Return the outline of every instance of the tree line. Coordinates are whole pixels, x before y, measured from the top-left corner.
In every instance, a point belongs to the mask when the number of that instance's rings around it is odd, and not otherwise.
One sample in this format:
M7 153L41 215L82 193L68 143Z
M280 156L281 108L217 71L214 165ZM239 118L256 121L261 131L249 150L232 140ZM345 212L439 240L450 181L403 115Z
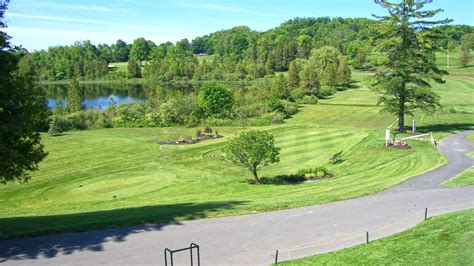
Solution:
M244 25L198 37L191 41L184 39L175 43L168 42L159 44L141 37L128 44L122 40L110 45L104 44L95 45L88 41L77 42L69 46L57 46L32 53L32 58L40 80L58 80L75 78L84 79L105 79L138 78L142 77L165 81L176 80L239 80L249 78L260 78L272 73L289 70L290 64L297 59L307 60L313 50L326 46L333 46L343 55L351 66L357 69L367 69L373 67L373 52L379 52L374 44L377 28L380 23L376 20L361 18L296 18L283 23L279 26L264 32L257 32ZM465 25L443 25L434 28L444 37L434 42L440 51L451 52L455 50L463 52L460 59L462 65L466 66L470 60L469 53L473 48L474 27ZM116 62L128 62L128 71L112 70L107 65ZM199 61L195 55L213 55L209 58Z

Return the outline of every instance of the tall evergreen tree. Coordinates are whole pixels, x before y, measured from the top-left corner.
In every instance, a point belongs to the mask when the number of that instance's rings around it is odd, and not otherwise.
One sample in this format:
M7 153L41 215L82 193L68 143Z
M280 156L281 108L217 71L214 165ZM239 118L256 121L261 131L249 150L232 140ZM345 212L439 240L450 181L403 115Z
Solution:
M70 82L68 89L67 102L66 108L68 113L71 113L79 111L82 109L82 100L81 93L79 85L79 83L75 77L74 77Z
M379 103L383 103L385 110L398 116L398 131L405 132L404 120L405 114L412 114L415 109L428 110L436 108L439 104L439 98L430 88L430 80L440 83L444 82L442 75L448 73L437 68L435 62L436 40L441 37L432 29L433 26L450 22L448 19L437 21L427 20L442 11L441 9L431 10L424 10L425 5L432 2L431 0L404 0L393 3L388 0L375 0L375 3L386 9L390 14L386 16L375 16L379 21L377 46L382 53L383 60L379 60L377 71L372 80L372 88L381 94L379 98Z

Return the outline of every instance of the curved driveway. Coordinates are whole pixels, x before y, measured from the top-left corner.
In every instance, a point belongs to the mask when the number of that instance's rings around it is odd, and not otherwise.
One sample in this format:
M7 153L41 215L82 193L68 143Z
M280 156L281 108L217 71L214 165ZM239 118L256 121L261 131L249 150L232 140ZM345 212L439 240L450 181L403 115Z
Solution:
M370 240L390 235L411 227L423 220L425 206L429 216L463 209L474 208L474 186L458 188L449 188L439 187L440 183L460 173L474 164L474 159L464 155L474 150L474 144L465 137L474 131L465 131L449 136L440 143L439 150L450 159L447 164L430 172L413 178L398 186L374 195L326 204L243 216L197 220L165 225L153 225L76 233L0 241L0 261L9 264L151 264L164 265L163 248L181 248L193 241L201 246L201 265L230 264L269 264L273 262L275 250L279 249L279 260L286 260L347 247L365 242L365 232L369 231ZM175 254L175 265L189 265L189 253Z

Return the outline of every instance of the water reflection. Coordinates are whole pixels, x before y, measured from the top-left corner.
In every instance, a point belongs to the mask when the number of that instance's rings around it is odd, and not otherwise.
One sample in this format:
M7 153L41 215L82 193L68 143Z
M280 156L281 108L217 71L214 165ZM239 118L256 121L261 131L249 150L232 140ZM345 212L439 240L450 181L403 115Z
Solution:
M80 86L83 102L83 106L86 108L107 108L109 105L111 97L118 104L126 102L145 101L152 95L163 100L185 94L196 93L198 90L199 85L186 83L176 84L159 84L155 83L135 84L100 83L98 84L81 84ZM68 86L67 84L50 84L46 85L43 85L50 108L55 108L57 104L66 105Z

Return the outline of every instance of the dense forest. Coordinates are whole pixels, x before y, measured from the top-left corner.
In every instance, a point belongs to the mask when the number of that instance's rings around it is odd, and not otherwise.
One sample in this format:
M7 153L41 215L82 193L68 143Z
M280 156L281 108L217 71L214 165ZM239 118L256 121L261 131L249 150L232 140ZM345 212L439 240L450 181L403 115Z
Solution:
M375 60L372 55L377 52L373 48L374 32L378 25L378 21L361 18L296 18L283 23L279 26L264 32L254 31L244 25L198 37L191 41L184 39L175 43L168 42L156 45L153 41L139 38L128 44L120 39L114 44L103 44L95 45L88 41L78 42L72 45L51 47L47 50L35 51L31 55L40 80L61 80L75 77L79 79L120 79L141 77L163 81L180 80L237 80L259 78L277 72L288 71L292 62L296 59L300 64L309 58L312 50L328 46L336 48L353 68L360 69L371 68L371 60ZM474 27L465 25L444 25L435 28L446 37L438 41L438 47L446 52L454 50L469 51L472 47L474 32ZM128 62L128 69L115 69L108 64L116 62Z

